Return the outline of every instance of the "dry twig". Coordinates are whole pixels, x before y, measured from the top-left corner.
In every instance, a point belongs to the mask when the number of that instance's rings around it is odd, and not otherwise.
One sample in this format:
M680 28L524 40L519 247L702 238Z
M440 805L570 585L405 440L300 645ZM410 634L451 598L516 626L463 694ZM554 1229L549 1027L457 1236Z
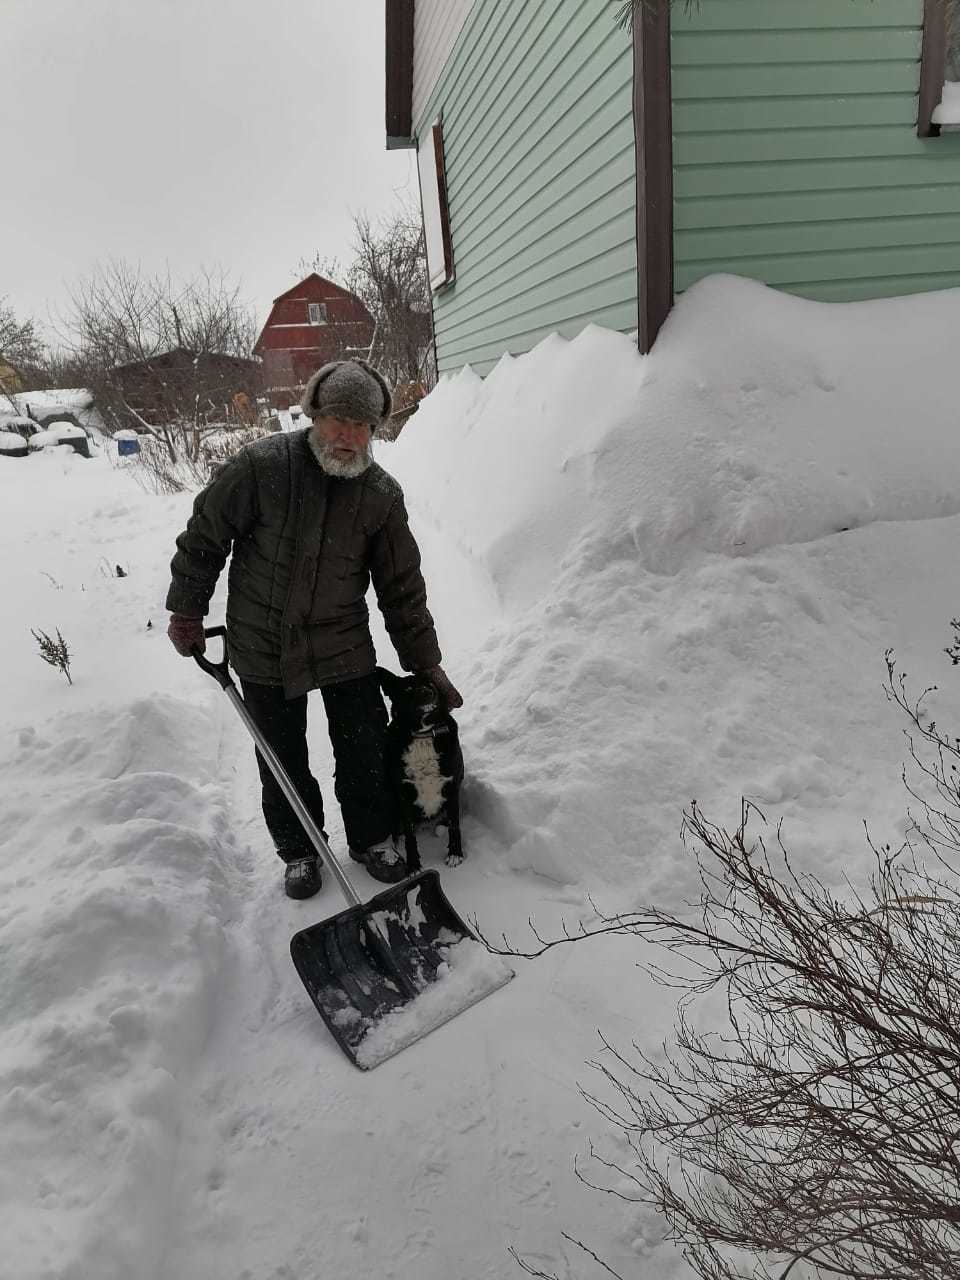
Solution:
M921 780L907 789L920 808L902 848L870 844L875 866L866 888L838 895L816 878L793 868L778 827L770 840L747 831L766 819L746 801L733 832L707 821L694 802L684 816L683 837L698 866L701 892L697 911L685 917L655 908L600 919L528 951L529 956L597 934L629 934L658 944L668 959L653 977L682 991L674 1044L657 1060L635 1043L627 1053L606 1041L593 1063L601 1086L582 1095L626 1140L632 1159L620 1165L592 1154L600 1176L586 1185L658 1209L691 1266L705 1280L784 1280L793 1275L876 1280L955 1280L960 1274L960 893L951 857L960 850L960 740L943 734L926 712L927 691L912 700L889 652L886 693L911 721L907 737ZM717 989L725 995L728 1022L722 1033L702 1034L692 1023L692 1005L698 996Z

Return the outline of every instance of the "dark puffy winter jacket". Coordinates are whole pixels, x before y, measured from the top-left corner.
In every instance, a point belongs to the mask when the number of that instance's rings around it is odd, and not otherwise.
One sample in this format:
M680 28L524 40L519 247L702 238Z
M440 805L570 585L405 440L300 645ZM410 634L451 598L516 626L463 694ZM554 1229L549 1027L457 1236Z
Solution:
M166 607L172 612L205 617L216 582L232 549L227 606L227 638L230 663L245 680L282 686L290 699L311 689L371 673L376 665L365 597L371 579L401 665L410 672L438 665L441 657L420 569L420 553L410 530L400 485L375 463L356 480L327 476L308 446L308 429L265 438L239 451L198 495L186 530L178 537Z

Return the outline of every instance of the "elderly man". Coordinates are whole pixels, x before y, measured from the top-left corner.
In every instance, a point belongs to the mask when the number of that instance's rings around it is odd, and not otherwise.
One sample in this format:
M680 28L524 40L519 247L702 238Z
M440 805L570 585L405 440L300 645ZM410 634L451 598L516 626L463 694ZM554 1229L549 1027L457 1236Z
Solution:
M391 392L379 373L361 360L344 360L323 366L309 381L301 405L312 427L265 438L240 450L197 497L187 528L178 536L167 606L172 615L167 634L183 656L204 648L203 623L215 585L231 551L226 614L228 651L249 711L285 767L318 827L324 824L322 793L308 766L307 693L321 690L335 761L335 793L342 812L350 853L377 879L391 884L408 872L397 838L401 821L383 772L387 715L379 687L365 595L371 581L402 668L426 673L453 707L463 702L445 675L421 572L419 550L409 527L401 488L371 457L372 433L391 411ZM310 898L321 886L319 862L296 817L258 751L264 817L280 858L286 863L284 886L289 897Z

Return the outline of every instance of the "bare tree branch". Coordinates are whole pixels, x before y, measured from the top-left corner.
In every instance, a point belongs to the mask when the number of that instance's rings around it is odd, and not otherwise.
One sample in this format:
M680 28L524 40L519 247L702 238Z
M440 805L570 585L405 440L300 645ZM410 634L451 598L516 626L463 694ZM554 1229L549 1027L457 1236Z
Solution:
M186 281L176 282L168 272L148 276L141 268L119 260L100 265L71 291L68 313L61 321L62 359L75 383L89 388L109 429L135 424L163 441L172 462L182 455L197 463L204 435L229 417L231 396L241 389L256 394L256 365L249 359L256 332L255 318L223 271L202 270Z
M528 956L596 934L629 934L657 945L667 960L647 971L682 992L674 1039L657 1057L635 1044L625 1052L604 1039L593 1063L599 1087L581 1094L626 1142L630 1159L608 1160L591 1148L597 1178L578 1177L596 1190L656 1208L693 1270L706 1280L788 1280L798 1274L854 1280L955 1280L960 1273L960 891L953 859L960 850L960 740L940 731L926 708L931 689L914 698L888 652L886 694L904 715L917 781L907 785L917 808L907 839L896 849L869 841L874 870L865 886L837 892L793 866L779 830L749 834L766 819L744 800L738 826L732 832L707 820L694 802L684 816L683 839L698 868L701 893L695 910L680 915L656 908L597 918L527 951ZM699 1032L692 1018L699 996L718 990L725 998L727 1021L723 1031Z
M354 218L353 261L345 270L337 261L316 256L311 262L301 261L301 267L332 279L358 296L375 320L375 332L371 349L364 354L394 383L403 382L423 383L429 389L437 379L433 363L432 316L422 224L419 212L405 207L374 225L365 214Z

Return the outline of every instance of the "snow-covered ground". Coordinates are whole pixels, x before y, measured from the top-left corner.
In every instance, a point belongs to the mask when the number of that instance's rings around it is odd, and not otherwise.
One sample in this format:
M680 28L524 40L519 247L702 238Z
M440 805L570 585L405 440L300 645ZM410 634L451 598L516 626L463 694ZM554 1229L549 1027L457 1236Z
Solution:
M286 900L259 815L254 759L243 729L217 687L165 641L168 558L191 499L148 494L106 447L89 461L62 450L0 462L5 546L0 746L0 1280L388 1280L501 1280L522 1274L507 1249L564 1278L600 1274L560 1233L586 1241L622 1275L660 1280L687 1274L655 1217L577 1182L592 1140L616 1156L618 1140L576 1092L604 1035L654 1050L673 1020L671 998L636 970L637 943L609 938L551 951L491 997L370 1073L356 1072L326 1033L288 959L292 932L341 908L335 885L305 904ZM641 359L629 339L593 328L571 343L554 338L481 380L468 371L442 383L380 459L405 485L449 673L467 698L459 717L467 765L466 864L442 874L448 896L489 934L528 944L527 917L546 933L601 909L682 902L692 881L677 835L683 807L695 797L709 818L735 822L743 793L778 821L797 862L833 883L867 871L863 818L876 838L896 840L905 828L901 725L881 693L888 645L920 684L941 683L938 720L960 724L960 681L942 652L960 601L960 480L954 352L960 293L833 307L790 299L744 281L715 277L683 297L651 357ZM74 685L40 660L31 628L65 637ZM310 730L315 769L325 783L332 767L319 700ZM397 666L380 632L381 660ZM363 894L379 887L356 871ZM425 841L429 866L443 851Z

